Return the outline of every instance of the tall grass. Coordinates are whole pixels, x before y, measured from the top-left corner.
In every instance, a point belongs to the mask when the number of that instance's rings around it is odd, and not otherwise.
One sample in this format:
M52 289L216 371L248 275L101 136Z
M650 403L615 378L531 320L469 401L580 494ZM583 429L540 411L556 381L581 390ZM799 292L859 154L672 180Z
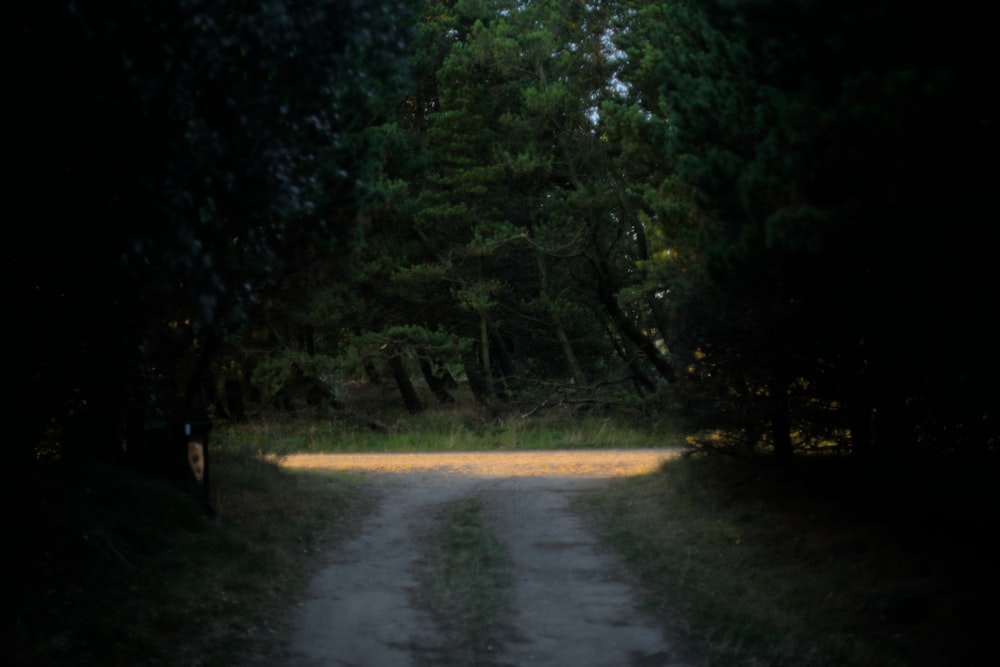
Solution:
M477 409L467 407L431 410L395 419L386 418L375 410L365 415L329 413L312 416L276 416L243 424L224 425L217 436L239 442L248 447L274 454L352 452L465 451L621 448L655 448L669 446L684 439L662 424L652 424L625 414L579 412L566 408L553 408L540 414L525 416L514 413L503 417L490 416Z
M683 442L683 437L668 423L622 405L552 400L512 400L502 403L501 408L488 409L475 400L467 386L452 390L455 402L439 403L430 395L422 396L426 408L413 415L406 410L396 391L390 386L379 384L359 384L344 388L338 407L304 408L291 412L267 411L245 424L223 425L218 435L240 441L246 446L277 455L295 453L522 450L609 448L659 448Z

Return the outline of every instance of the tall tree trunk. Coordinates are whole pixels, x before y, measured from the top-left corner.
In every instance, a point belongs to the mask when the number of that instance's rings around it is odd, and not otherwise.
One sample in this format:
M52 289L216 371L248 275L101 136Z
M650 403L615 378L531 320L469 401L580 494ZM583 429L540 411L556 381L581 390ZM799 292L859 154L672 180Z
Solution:
M656 388L655 384L646 374L637 361L636 355L627 349L624 341L619 342L620 338L614 329L614 323L602 318L607 337L618 355L630 371L637 395L642 396L647 392L653 392Z
M860 460L870 458L874 435L873 426L874 413L872 403L869 395L870 389L867 385L870 381L869 361L861 344L848 348L847 361L844 365L846 374L842 382L844 394L844 407L850 432L850 446L851 456ZM863 339L861 335L857 339Z
M655 344L649 337L644 335L624 313L618 303L616 294L619 289L607 261L607 254L598 238L597 225L590 215L583 212L591 235L591 243L596 257L591 259L598 276L597 293L598 297L619 330L632 341L654 366L661 377L669 382L674 382L676 378L674 370L660 353ZM568 178L575 191L587 194L588 190L577 172L575 162L562 133L556 133L557 144L566 164ZM544 70L540 68L540 79L545 85Z
M772 382L769 393L769 416L776 459L782 462L789 462L793 457L793 444L791 438L791 430L790 407L788 397L788 389L791 379L782 369Z
M221 337L209 331L204 337L195 367L187 382L183 398L183 414L199 414L207 411L207 398L204 392L205 378L208 373L211 362L221 342Z
M433 369L428 359L421 357L419 362L421 371L424 378L435 397L442 403L455 403L454 397L448 392L446 380L434 374Z
M480 353L480 359L485 387L485 392L488 399L492 400L496 395L494 383L490 352L489 325L485 312L479 312Z
M306 324L299 327L298 332L299 344L299 348L305 351L310 356L315 356L315 331L313 325Z
M598 297L616 326L647 358L657 371L661 378L670 382L675 382L676 378L675 371L663 357L652 339L641 332L637 327L625 314L618 303L614 281L611 280L606 261L602 258L595 262L599 277L597 288Z
M389 361L389 365L405 406L410 413L415 414L423 410L424 407L413 386L402 360L400 356L393 356Z
M490 327L492 341L496 359L498 363L499 379L501 383L504 394L516 394L518 382L516 365L507 348L505 342L496 327Z
M470 350L463 355L463 366L470 388L476 401L488 407L491 405L491 399L488 393L488 389L486 381L483 375L480 363L474 350Z
M539 295L553 323L553 327L569 369L576 385L582 387L586 385L586 379L566 334L554 305L548 294L548 280L547 267L542 252L537 252L536 257L539 271L540 281Z
M621 209L621 219L629 222L635 243L636 259L641 262L649 261L650 256L649 243L645 229L640 219L634 212L623 184L620 179L615 182L615 189ZM668 325L661 302L648 290L644 295L648 306L650 314L659 332L660 338L665 338L668 329Z
M226 402L230 419L237 422L242 422L246 421L245 407L243 397L243 381L237 378L235 379L226 379L225 386Z

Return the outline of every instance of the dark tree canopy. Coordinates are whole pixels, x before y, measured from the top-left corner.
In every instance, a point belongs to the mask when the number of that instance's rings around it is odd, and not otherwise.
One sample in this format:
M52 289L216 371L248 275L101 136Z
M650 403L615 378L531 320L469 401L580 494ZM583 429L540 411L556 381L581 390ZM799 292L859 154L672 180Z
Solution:
M989 42L983 17L897 2L760 2L678 3L656 39L667 55L659 67L674 129L668 148L713 223L703 236L706 290L692 294L687 312L702 325L697 343L717 365L715 379L744 386L742 403L766 394L758 419L787 431L788 421L774 418L796 400L803 415L809 402L846 416L855 450L980 452L997 437L997 412L988 397L998 368L992 348L989 302L995 298L990 256L997 234L982 218L989 209L997 138L997 93L989 83Z
M355 178L361 152L351 135L378 114L403 74L402 57L411 24L407 2L300 3L272 0L257 3L197 1L16 3L12 125L20 140L13 162L13 194L22 218L14 226L9 262L14 281L12 291L22 323L16 331L16 383L28 454L44 429L62 429L64 416L103 423L111 443L116 419L128 408L155 409L193 407L189 383L198 369L177 366L245 319L264 291L306 251L330 252L353 236Z

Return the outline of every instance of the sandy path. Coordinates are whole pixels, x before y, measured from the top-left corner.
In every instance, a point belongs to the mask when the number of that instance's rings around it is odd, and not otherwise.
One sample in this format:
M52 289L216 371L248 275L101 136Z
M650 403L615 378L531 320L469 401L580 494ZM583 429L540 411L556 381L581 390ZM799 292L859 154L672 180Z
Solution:
M587 531L570 507L574 498L614 477L651 471L676 452L665 450L607 450L599 451L306 455L287 456L282 463L288 467L364 471L379 491L378 509L364 524L356 538L338 547L330 556L329 564L313 580L307 597L297 610L296 629L284 666L290 667L421 667L452 662L428 612L413 603L414 569L422 555L421 538L430 528L435 510L444 504L474 496L484 501L493 529L512 557L515 576L513 635L497 649L495 665L516 667L682 667L659 622L640 613L631 579L619 560Z

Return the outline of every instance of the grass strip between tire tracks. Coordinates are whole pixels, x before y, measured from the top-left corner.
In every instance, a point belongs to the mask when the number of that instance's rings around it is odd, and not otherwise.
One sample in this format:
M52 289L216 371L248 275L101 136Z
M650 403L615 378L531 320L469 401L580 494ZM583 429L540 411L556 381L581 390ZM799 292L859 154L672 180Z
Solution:
M494 667L502 636L507 632L510 602L509 595L511 579L509 558L502 544L492 533L484 515L483 503L476 497L447 504L439 513L437 525L429 537L419 578L419 598L432 614L443 633L447 646L441 655L423 656L428 665L463 667Z

